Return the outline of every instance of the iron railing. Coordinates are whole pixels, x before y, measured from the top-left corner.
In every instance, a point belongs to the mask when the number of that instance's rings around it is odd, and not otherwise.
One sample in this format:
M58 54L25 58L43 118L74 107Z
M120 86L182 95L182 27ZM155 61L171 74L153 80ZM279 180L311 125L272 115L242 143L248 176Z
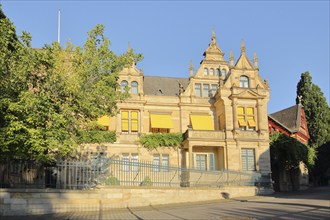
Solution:
M56 165L44 167L29 163L9 163L0 165L0 188L46 188L69 189L88 189L103 186L121 186L164 187L212 187L231 186L258 185L261 178L260 172L246 172L225 170L221 171L210 171L182 168L169 166L146 161L127 161L103 157L99 157L95 159L83 160L63 160L57 161Z

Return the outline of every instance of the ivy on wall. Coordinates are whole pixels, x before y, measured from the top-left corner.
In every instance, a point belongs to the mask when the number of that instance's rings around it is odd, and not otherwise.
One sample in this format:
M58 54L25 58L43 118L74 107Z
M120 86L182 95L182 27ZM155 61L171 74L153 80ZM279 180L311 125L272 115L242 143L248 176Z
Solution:
M115 131L98 130L94 129L92 130L80 130L78 133L78 141L80 144L85 143L114 143L116 140L116 135Z
M149 149L155 149L162 146L165 147L173 147L175 148L180 146L183 140L183 134L181 133L155 133L151 134L143 135L140 139L140 143L145 147Z

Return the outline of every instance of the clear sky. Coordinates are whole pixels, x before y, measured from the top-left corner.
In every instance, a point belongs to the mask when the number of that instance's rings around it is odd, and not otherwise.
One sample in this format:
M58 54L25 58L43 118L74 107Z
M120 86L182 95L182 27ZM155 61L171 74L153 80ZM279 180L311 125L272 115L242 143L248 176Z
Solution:
M329 1L158 1L32 1L0 0L4 12L15 25L19 36L23 30L30 32L33 38L32 46L38 48L57 40L57 30L58 10L61 9L61 43L64 47L68 40L77 45L83 45L89 31L97 24L104 24L106 28L106 34L112 43L111 48L115 53L120 54L126 52L129 41L133 51L144 54L144 60L138 63L138 68L142 68L145 75L151 76L189 77L189 64L191 59L196 71L210 41L212 26L214 26L218 44L224 53L227 61L229 60L229 52L231 48L236 61L240 54L240 47L242 39L244 39L247 54L252 62L254 52L258 54L260 74L263 79L268 79L271 89L271 97L267 111L271 113L295 105L296 87L302 72L309 71L313 78L313 82L320 87L329 103L329 25Z

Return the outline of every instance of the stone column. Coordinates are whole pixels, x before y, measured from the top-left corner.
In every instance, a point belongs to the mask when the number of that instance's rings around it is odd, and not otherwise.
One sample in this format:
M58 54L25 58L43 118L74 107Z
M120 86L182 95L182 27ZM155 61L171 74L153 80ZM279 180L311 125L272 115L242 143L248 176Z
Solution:
M262 107L263 105L261 100L259 98L257 101L257 114L258 126L258 130L262 130L264 129L262 125L263 118L262 117L261 110L262 112Z
M234 130L237 130L238 128L237 111L237 98L233 98L232 103L233 112L232 110L233 114L233 126Z

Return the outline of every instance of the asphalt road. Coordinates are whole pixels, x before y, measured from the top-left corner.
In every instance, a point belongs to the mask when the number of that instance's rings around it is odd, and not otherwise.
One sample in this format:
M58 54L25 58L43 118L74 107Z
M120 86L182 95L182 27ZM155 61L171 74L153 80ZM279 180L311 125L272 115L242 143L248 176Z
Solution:
M45 219L50 220L54 219L59 220L86 220L93 219L97 220L116 219L129 219L144 220L148 219L152 220L161 219L178 219L182 220L187 219L247 219L330 219L330 187L320 187L303 191L284 193L276 193L270 196L229 199L209 202L200 203L160 206L153 206L138 208L119 209L96 212L89 212L69 213L52 215L30 216L18 216L6 217L2 216L2 218L10 220L14 219L21 220L38 220Z

